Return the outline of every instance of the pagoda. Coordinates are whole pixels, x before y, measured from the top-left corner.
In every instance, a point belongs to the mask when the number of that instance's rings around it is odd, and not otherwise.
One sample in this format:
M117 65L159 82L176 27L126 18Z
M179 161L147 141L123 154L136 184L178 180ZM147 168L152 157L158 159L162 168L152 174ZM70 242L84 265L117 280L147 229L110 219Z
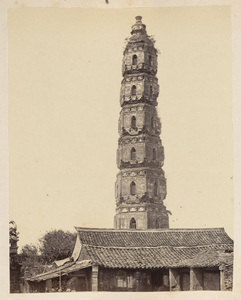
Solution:
M147 35L146 27L142 22L142 17L136 16L136 23L132 26L131 37L127 39L127 43L123 55L123 64L122 73L123 77L121 85L120 100L121 110L119 120L119 137L117 155L117 165L119 169L117 176L115 191L116 205L116 214L114 220L114 227L117 229L138 229L169 228L169 223L168 212L163 202L166 197L166 180L164 172L162 168L164 161L164 150L160 136L161 132L161 123L157 111L157 100L159 92L158 80L156 76L157 72L157 62L158 52L154 45L154 41L151 37Z

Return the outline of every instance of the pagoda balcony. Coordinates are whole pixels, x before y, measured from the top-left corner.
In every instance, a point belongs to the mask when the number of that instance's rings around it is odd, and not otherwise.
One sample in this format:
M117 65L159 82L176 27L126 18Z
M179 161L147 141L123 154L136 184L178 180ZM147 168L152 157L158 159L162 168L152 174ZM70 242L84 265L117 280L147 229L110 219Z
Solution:
M126 128L122 127L121 134L123 136L134 136L147 133L147 131L145 125L143 125L142 128L138 127L125 129Z
M127 196L121 196L116 200L117 206L121 205L122 204L137 204L141 202L140 199L141 198L137 195L129 195Z
M152 97L151 97L147 95L143 95L139 96L140 95L134 96L125 96L121 97L121 107L123 107L125 105L135 104L142 103L151 104L149 105L157 106L157 99L158 95L154 95L153 93Z
M122 75L124 76L125 74L134 73L144 72L152 75L156 75L157 71L157 67L149 65L150 64L142 63L138 63L140 64L130 65L124 65L123 67L123 71Z
M142 161L129 161L123 162L125 161L121 160L119 167L121 170L127 168L135 168L146 167L155 168L162 167L164 162L155 160L153 161L148 161L145 159Z
M142 128L138 127L125 129L126 128L122 127L121 132L121 136L134 136L142 134L156 135L160 135L161 131L160 128L150 129L145 125L143 125ZM119 142L121 142L121 138L120 137Z
M118 207L119 206L125 204L141 204L139 203L148 204L152 204L157 205L159 206L160 204L163 205L163 201L160 196L152 197L153 196L148 196L146 192L144 195L135 195L121 196L117 199L116 203Z

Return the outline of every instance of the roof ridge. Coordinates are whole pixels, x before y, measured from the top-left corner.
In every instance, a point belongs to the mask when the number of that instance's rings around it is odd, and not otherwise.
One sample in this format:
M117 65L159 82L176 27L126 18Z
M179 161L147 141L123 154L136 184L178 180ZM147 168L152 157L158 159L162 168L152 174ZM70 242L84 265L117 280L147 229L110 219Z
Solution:
M224 227L208 228L169 228L151 229L123 229L105 228L99 228L81 227L75 226L75 229L78 231L82 230L83 231L87 231L106 232L129 232L133 233L142 232L157 232L180 231L203 231L221 231L225 232Z
M226 246L230 246L234 245L232 243L226 244L228 243L222 244L224 243L218 243L201 245L183 246L160 246L162 245L155 246L104 246L94 245L83 243L83 246L87 246L95 248L99 248L114 249L142 249L159 248L170 248L174 249L179 248L185 249L196 248L200 248L204 247L205 248L211 246L221 246L219 245Z

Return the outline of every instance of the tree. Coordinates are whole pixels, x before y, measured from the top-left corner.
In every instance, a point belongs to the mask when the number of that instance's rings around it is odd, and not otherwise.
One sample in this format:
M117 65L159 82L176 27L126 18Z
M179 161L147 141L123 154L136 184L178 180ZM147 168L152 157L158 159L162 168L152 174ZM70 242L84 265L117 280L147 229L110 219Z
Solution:
M63 230L52 230L45 233L42 238L39 239L39 246L31 244L27 244L22 247L21 252L18 257L19 261L22 266L21 270L22 276L26 277L30 277L43 272L50 267L46 265L54 262L52 261L63 259L69 257L72 253L76 238L76 234L68 232L64 232Z
M63 259L69 257L72 253L74 246L76 238L76 234L72 233L68 231L66 232L62 230L51 230L46 233L39 241L40 241L40 251L42 259L45 263L52 263L54 260L58 260Z
M21 254L20 254L22 258L22 259L26 260L26 259L30 260L34 258L38 255L38 248L32 244L27 244L23 246L21 250Z
M27 244L22 247L21 252L19 255L19 260L22 266L21 273L22 271L22 276L26 277L30 277L39 273L43 272L44 268L42 261L41 255L40 255L37 247L31 244Z

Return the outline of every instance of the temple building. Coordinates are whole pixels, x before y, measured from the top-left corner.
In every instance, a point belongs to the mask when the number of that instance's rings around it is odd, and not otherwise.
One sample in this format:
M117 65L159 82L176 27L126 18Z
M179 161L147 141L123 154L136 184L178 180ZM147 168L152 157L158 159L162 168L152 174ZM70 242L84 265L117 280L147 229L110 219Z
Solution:
M187 229L169 229L169 212L164 204L166 196L166 178L163 170L164 156L164 150L161 139L161 123L157 113L157 100L159 92L157 73L157 51L154 46L154 40L147 35L146 27L142 22L142 18L138 16L131 30L131 34L124 51L120 102L121 108L119 120L119 137L117 155L117 164L119 169L116 182L116 210L113 229L99 229L76 227L77 235L75 246L72 255L67 259L54 262L52 270L27 279L29 292L82 291L148 291L227 290L232 290L233 258L233 242L223 228Z

